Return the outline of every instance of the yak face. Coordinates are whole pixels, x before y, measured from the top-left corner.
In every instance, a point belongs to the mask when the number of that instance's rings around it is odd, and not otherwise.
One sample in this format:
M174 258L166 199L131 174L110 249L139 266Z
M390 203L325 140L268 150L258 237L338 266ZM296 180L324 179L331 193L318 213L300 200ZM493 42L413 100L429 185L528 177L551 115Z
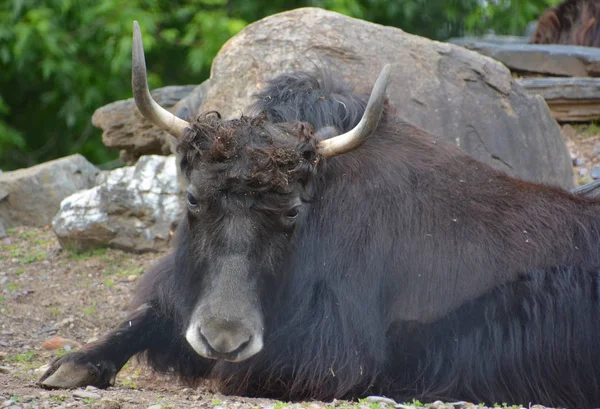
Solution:
M322 158L330 158L356 149L375 131L384 110L385 94L391 71L391 65L384 65L377 79L362 117L356 126L339 135L340 126L333 121L346 104L333 98L337 110L323 109L332 106L323 95L310 102L306 95L318 95L299 88L296 96L289 93L295 89L284 84L289 80L298 84L298 76L287 76L285 81L276 81L263 96L269 101L271 91L279 96L268 110L279 113L273 124L265 111L256 117L242 117L236 120L222 121L218 113L210 111L193 124L185 121L163 108L152 99L149 89L140 26L134 21L132 56L132 87L137 108L146 118L178 139L178 154L181 170L189 182L187 219L180 227L180 239L177 264L178 283L185 287L182 294L193 294L184 304L195 306L186 316L188 322L185 337L196 352L207 358L242 361L262 350L265 321L265 301L274 298L277 294L267 292L276 283L280 286L285 277L282 262L293 244L293 232L306 213L305 204L311 196L310 187ZM329 119L320 126L323 138L314 135L312 126L305 122L286 122L284 118L291 114L296 118L318 117L319 112ZM297 110L299 100L306 109ZM283 103L280 111L276 110L278 103Z
M187 203L187 268L194 280L200 280L198 292L185 334L186 339L197 353L207 358L240 361L251 357L262 349L266 307L263 301L275 298L272 291L274 284L282 280L281 262L292 246L294 230L306 212L305 206L310 196L310 185L322 157L315 151L316 142L311 126L302 122L271 124L263 117L222 121L217 113L212 112L203 116L186 131L178 147L181 171L190 183L186 193Z

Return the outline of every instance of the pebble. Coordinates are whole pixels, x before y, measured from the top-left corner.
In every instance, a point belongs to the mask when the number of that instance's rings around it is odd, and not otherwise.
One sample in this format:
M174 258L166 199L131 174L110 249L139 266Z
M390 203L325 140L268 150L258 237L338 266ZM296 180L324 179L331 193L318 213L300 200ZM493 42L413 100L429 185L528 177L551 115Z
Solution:
M89 385L84 388L88 391L91 391L98 390L98 388L94 386L90 385Z
M12 370L13 369L7 366L0 366L0 373L7 374L11 372Z
M50 338L43 342L42 348L52 350L63 348L66 350L69 350L74 347L80 348L82 345L75 341L58 336ZM65 348L69 347L69 349Z
M583 166L585 163L584 159L580 158L576 158L573 162L573 165L576 166Z
M154 404L156 405L152 405L147 408L148 409L162 409L163 406L159 404Z
M44 374L50 367L50 365L48 364L46 364L34 370L34 373L40 375L40 376Z
M397 405L397 402L392 399L384 397L378 396L370 396L366 398L368 402L372 402L381 404L384 403L387 405L391 405L393 406Z
M579 176L584 177L588 174L589 171L588 168L585 167L580 169L579 170L578 172Z
M85 391L86 390L78 390L74 392L73 393L73 397L84 399L92 399L97 400L101 398L101 395L97 393Z
M597 166L593 168L591 172L591 177L594 179L600 179L600 166Z
M104 404L100 407L103 409L119 409L121 408L121 404L119 402L111 400L101 402Z
M127 277L127 281L129 282L133 282L137 280L138 278L138 276L134 275L130 275Z

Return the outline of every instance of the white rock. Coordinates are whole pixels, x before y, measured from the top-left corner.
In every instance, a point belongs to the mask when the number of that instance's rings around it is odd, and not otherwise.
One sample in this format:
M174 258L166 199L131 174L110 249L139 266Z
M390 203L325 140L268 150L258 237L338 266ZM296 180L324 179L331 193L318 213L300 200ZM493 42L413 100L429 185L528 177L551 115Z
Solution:
M119 168L109 172L102 172L97 179L98 185L91 189L78 192L68 197L62 201L59 212L53 220L53 228L62 246L82 250L103 246L108 246L133 251L142 251L155 250L168 243L170 236L169 232L177 222L183 210L183 198L182 189L178 181L176 160L174 156L162 156L155 155L141 157L135 166Z

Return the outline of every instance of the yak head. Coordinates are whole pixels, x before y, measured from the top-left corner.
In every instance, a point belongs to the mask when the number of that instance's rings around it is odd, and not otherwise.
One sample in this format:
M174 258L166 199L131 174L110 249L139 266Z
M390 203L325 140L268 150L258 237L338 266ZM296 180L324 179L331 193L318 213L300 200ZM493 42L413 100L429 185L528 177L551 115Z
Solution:
M194 293L186 319L185 338L196 352L206 358L242 361L262 350L265 321L263 299L273 296L268 290L281 272L278 268L293 241L295 229L306 215L312 181L326 158L345 153L358 147L376 128L383 109L385 93L390 67L384 67L376 83L362 118L355 128L346 133L330 137L330 128L320 136L309 123L301 122L272 123L263 115L223 121L217 112L207 112L192 123L182 120L159 106L151 97L148 88L142 42L139 27L134 21L133 67L132 86L137 107L143 115L178 139L177 153L181 171L189 183L186 194L187 215L178 229L183 229L177 263L184 264L186 293Z

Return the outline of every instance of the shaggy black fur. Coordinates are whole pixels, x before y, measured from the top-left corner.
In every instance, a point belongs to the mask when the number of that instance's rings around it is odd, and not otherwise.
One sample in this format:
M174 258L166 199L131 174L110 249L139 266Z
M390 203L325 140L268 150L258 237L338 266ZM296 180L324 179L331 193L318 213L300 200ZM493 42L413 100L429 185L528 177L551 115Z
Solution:
M374 392L399 399L451 399L490 403L501 402L584 408L600 405L599 375L598 272L600 265L600 202L572 195L560 189L519 181L474 160L458 148L392 116L388 108L375 134L355 151L324 161L314 150L319 141L312 130L334 125L341 133L352 127L361 116L366 103L330 79L297 74L281 76L259 95L256 116L230 121L204 117L194 125L179 148L182 171L192 180L202 212L189 211L179 226L174 252L143 277L134 306L150 305L152 328L138 323L140 343L134 346L159 371L173 370L190 382L208 376L226 393L293 399L358 398ZM246 213L239 234L256 277L266 326L263 351L243 362L211 361L196 355L183 336L198 298L209 296L211 260L225 250L221 211ZM289 210L291 197L302 199L301 213L292 227L280 221L280 213ZM123 345L119 338L110 334L96 348L108 360ZM54 368L72 359L68 355L53 364Z
M532 43L541 44L559 44L583 46L600 47L600 2L597 0L567 0L557 6L546 10L539 19L537 27L532 39Z

